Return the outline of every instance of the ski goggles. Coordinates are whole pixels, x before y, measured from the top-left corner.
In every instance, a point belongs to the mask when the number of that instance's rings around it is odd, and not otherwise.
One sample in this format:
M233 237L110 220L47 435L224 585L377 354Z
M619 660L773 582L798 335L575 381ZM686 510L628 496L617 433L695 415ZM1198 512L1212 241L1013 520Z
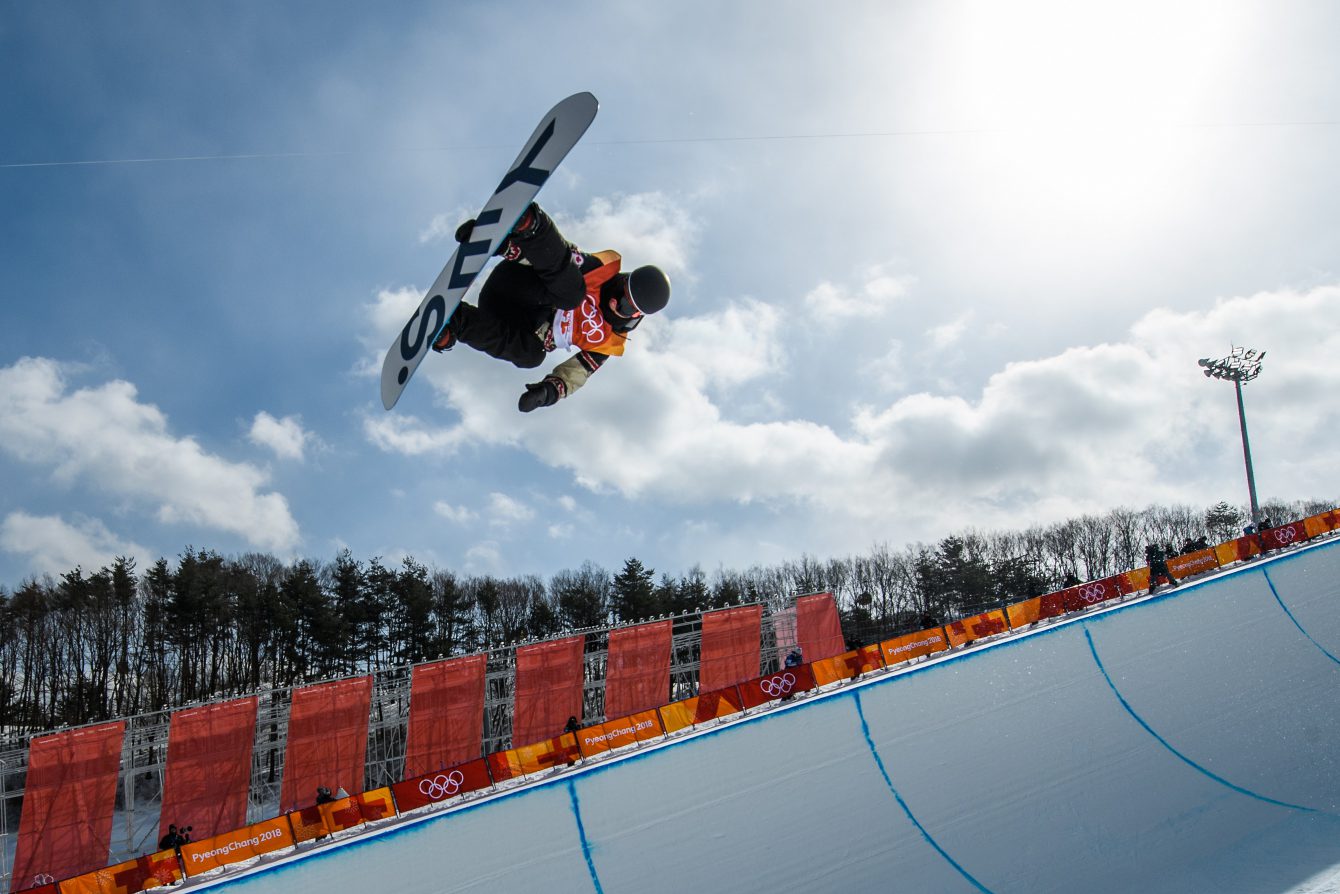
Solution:
M611 307L617 315L625 319L635 319L643 316L644 312L638 307L632 296L630 287L631 277L626 274L620 274L621 281L616 295L611 298Z

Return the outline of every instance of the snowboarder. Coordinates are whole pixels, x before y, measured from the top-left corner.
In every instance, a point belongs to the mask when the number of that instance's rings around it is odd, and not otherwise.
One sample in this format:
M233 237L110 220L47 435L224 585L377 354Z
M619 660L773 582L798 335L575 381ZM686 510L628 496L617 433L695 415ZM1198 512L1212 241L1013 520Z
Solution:
M449 350L458 342L525 369L539 366L548 352L561 348L578 350L578 354L563 361L539 382L528 384L517 404L522 413L550 406L573 393L612 356L620 356L631 333L645 315L658 312L667 305L671 287L665 272L650 264L623 273L619 254L610 250L587 254L565 240L551 218L533 202L495 253L503 258L481 288L478 308L461 301L432 347L439 352ZM454 234L458 242L468 243L475 220L464 222Z

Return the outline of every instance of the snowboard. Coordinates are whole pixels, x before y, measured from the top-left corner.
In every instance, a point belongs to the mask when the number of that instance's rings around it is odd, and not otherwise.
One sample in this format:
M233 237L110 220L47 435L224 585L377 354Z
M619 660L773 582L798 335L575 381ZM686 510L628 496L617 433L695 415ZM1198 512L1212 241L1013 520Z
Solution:
M598 111L598 102L590 92L582 92L562 100L545 115L477 217L468 243L459 244L420 304L386 354L382 368L380 388L384 409L392 410L416 370L453 313L460 300L555 169L589 127Z

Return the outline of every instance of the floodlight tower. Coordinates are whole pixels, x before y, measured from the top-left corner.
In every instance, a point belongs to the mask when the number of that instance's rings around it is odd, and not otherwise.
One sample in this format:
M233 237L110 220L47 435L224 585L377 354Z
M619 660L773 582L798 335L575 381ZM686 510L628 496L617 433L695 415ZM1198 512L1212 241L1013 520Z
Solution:
M1242 347L1234 347L1229 356L1218 360L1200 359L1197 364L1203 368L1205 376L1234 382L1235 388L1243 449L1249 492L1253 531L1260 534L1260 518L1242 394L1242 385L1258 376L1266 353Z

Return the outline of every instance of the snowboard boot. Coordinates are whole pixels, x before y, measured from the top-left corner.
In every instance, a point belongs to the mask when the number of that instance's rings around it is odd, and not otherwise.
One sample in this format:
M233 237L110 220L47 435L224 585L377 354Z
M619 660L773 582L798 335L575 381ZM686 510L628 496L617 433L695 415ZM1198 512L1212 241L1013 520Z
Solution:
M541 225L541 218L539 208L535 203L531 203L499 246L495 254L505 260L514 261L520 259L522 251L521 243L532 238L539 232Z
M449 351L454 347L457 342L457 338L449 326L444 328L439 336L432 346L433 351L440 353Z

